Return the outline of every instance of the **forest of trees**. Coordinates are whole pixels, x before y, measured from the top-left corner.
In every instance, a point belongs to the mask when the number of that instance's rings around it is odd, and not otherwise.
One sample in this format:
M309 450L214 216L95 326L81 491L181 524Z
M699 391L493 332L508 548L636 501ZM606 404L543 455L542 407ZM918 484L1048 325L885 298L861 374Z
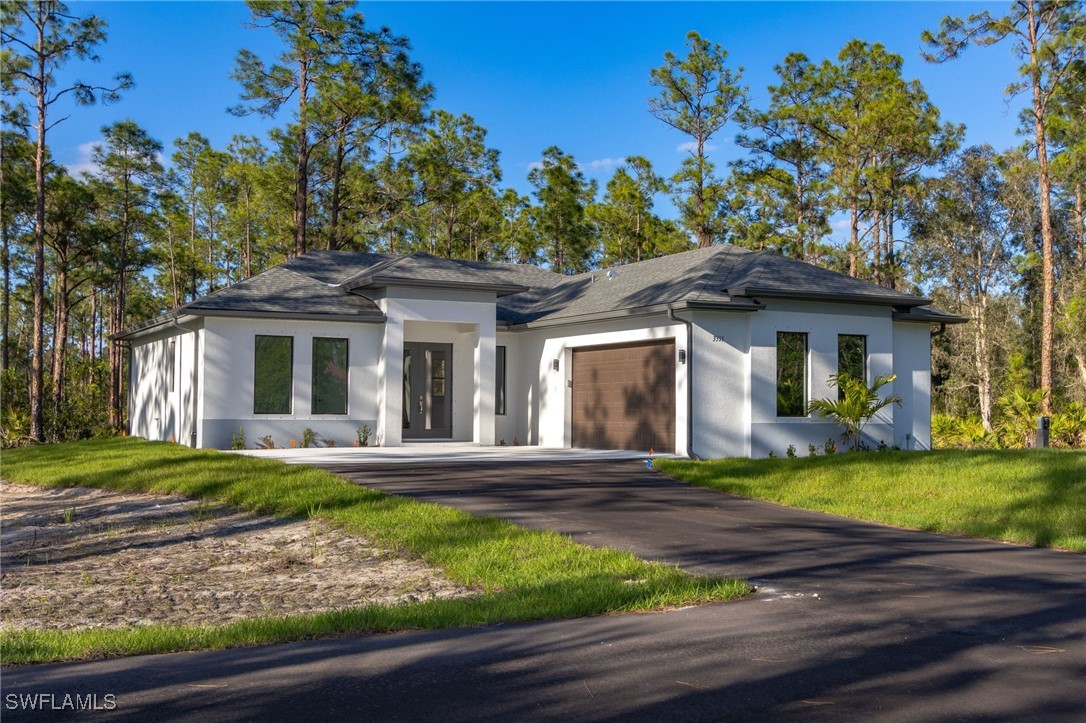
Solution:
M941 445L1027 446L1037 414L1051 414L1056 444L1086 444L1086 17L1081 0L1014 0L1004 13L936 20L922 38L928 62L951 62L962 53L1014 53L1021 73L1006 80L1010 106L1020 111L1021 147L964 146L964 129L943 118L919 81L903 76L903 59L879 44L854 39L825 61L794 53L780 60L768 91L752 94L724 48L692 31L645 80L648 113L687 138L689 153L675 174L665 178L643 157L629 156L602 188L585 176L574 157L554 144L528 175L530 196L503 186L498 153L474 118L432 107L433 91L405 38L368 25L352 1L248 0L253 32L275 35L280 53L272 58L239 48L234 66L221 69L238 83L237 116L258 114L283 122L262 138L240 134L218 149L196 129L181 139L158 139L121 111L132 77L87 65L100 79L64 85L65 67L91 62L108 35L105 22L59 2L6 0L0 7L3 113L0 215L3 249L1 442L5 445L116 434L124 425L127 351L111 334L313 249L360 250L536 264L570 274L721 243L781 253L893 288L929 295L940 308L970 319L933 339L934 433ZM118 103L119 119L102 129L92 171L73 178L50 154L49 131L68 119L58 108L72 98L79 104ZM746 151L740 160L719 168L709 159L710 141L726 137ZM677 218L662 218L653 207L661 196L671 197ZM847 219L847 241L834 242L830 223Z

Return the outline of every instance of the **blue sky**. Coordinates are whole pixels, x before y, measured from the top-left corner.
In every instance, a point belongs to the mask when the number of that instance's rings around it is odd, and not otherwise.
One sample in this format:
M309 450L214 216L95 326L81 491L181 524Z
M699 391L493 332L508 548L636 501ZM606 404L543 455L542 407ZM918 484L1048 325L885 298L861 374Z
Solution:
M372 25L385 25L411 40L414 56L437 91L433 106L471 115L489 131L488 144L500 150L505 184L527 194L526 171L548 145L556 145L575 156L587 174L604 185L618 163L627 155L646 155L662 175L672 174L682 159L684 138L647 114L648 76L668 49L682 56L685 33L693 29L728 49L730 66L741 66L755 102L766 97L774 67L788 52L801 51L817 61L834 56L852 37L880 43L904 57L905 77L920 79L947 121L967 124L967 143L990 143L1000 149L1016 144L1016 117L1025 97L1008 104L1002 92L1018 71L1008 47L973 48L960 60L941 65L926 64L919 56L921 30L936 27L943 15L1005 9L1008 3L924 2L768 2L752 3L548 2L544 3L372 2L358 5ZM238 86L229 77L238 49L249 48L270 59L278 47L269 31L244 28L249 13L242 2L74 2L68 4L78 15L97 14L109 23L109 41L99 49L100 64L72 64L69 75L97 82L121 70L133 73L137 84L118 105L77 109L50 133L49 142L56 159L76 169L83 167L103 125L126 117L134 120L165 145L168 157L174 140L196 130L222 148L234 133L262 135L277 122L256 117L234 118L225 109L238 102ZM721 166L741 153L732 140L737 129L729 125L714 141L713 159Z

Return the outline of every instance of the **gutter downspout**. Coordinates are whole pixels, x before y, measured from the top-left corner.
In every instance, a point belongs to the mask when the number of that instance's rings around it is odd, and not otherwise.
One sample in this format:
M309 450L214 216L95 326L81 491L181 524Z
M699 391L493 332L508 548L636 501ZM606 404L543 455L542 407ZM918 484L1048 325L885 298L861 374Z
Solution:
M171 319L172 325L184 332L190 332L193 336L193 362L191 384L191 420L190 447L197 448L198 381L198 368L199 364L198 343L198 329L193 329L185 326L180 323L176 314Z
M945 333L947 326L945 322L939 322L939 329L935 331L931 332L931 338L933 339Z
M692 352L693 330L693 324L690 320L677 317L673 307L669 305L667 312L668 318L674 322L681 322L686 326L687 332L686 357L687 375L687 421L686 450L687 457L692 460L697 458L693 451L693 383L692 364L693 356Z

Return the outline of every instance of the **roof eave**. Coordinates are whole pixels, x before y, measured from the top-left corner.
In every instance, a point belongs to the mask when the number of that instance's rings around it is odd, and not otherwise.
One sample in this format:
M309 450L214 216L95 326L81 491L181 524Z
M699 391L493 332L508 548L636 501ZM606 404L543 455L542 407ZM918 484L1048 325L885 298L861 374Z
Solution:
M785 291L755 287L742 287L740 288L729 288L725 291L730 295L743 298L760 297L820 301L839 303L851 303L875 305L884 305L909 308L928 305L933 302L929 299L906 295L887 295L836 293L792 291Z
M183 324L192 319L206 317L251 318L321 321L348 321L360 323L385 323L386 317L381 311L367 311L345 314L332 314L309 312L293 312L221 309L205 309L185 307L152 319L113 335L109 338L119 341L130 340L153 333L162 327L173 325L174 319Z
M664 303L646 306L615 309L599 312L553 318L542 318L538 320L520 323L510 323L507 328L514 331L569 325L616 319L665 314L670 309L678 310L689 309L708 309L724 311L748 313L758 311L765 308L763 304L756 302L740 305L729 302L717 301L683 301L675 303Z
M947 313L933 314L914 313L911 311L905 311L901 312L895 311L892 316L893 321L936 324L961 324L968 323L971 319Z

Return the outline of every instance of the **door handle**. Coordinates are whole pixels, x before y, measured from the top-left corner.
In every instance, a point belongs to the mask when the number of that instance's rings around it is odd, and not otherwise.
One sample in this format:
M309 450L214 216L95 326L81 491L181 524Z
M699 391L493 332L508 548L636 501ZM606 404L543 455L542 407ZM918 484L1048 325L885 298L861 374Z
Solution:
M424 404L422 395L419 396L418 406L418 410L421 415L423 412L423 408Z

